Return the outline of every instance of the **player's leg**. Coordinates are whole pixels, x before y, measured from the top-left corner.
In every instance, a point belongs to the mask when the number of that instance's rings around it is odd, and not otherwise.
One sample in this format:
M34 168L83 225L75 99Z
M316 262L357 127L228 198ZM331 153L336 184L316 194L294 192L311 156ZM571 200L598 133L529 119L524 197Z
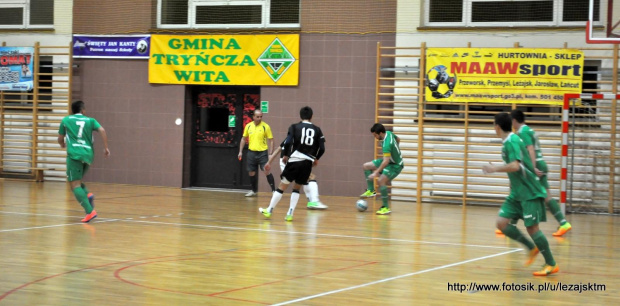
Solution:
M247 170L250 177L250 181L252 190L245 195L247 197L252 197L257 195L258 187L258 177L256 172L258 171L258 163L255 157L256 153L253 151L248 151L247 156Z
M292 170L290 171L284 171L288 173L287 179L291 178L294 183L293 190L291 196L290 205L289 209L285 218L286 221L292 221L295 208L296 208L300 196L299 194L299 190L304 183L308 181L312 170L312 161L305 160L300 162L291 163L291 166L286 166Z
M307 204L307 208L310 209L323 210L328 208L328 206L324 204L320 201L319 196L318 184L316 180L316 176L311 172L309 180L307 184L303 186L304 191L309 201Z
M363 164L363 168L365 177L367 184L367 190L359 197L372 197L376 196L375 188L374 183L374 179L369 179L370 174L379 167L382 161L382 159L377 159Z
M271 188L272 192L276 191L275 190L275 185L274 178L270 171L271 170L265 170L264 166L265 166L268 161L269 158L267 150L262 152L261 151L258 157L258 162L261 170L265 173L267 181Z
M261 212L265 217L270 218L273 210L279 202L283 196L283 192L287 189L288 185L293 181L294 163L288 163L284 168L281 175L281 181L277 189L273 192L271 200L269 206L265 209L259 207L259 212Z
M286 221L293 221L293 217L294 211L296 207L300 196L299 191L302 185L297 183L293 184L293 189L291 194L290 203L289 209L285 218Z
M86 214L85 218L80 221L84 222L88 222L93 219L97 216L96 212L90 204L87 194L81 186L84 172L84 163L80 161L74 160L70 158L67 158L67 169L66 171L69 183L70 183L71 189L76 199L83 208Z
M528 250L528 258L525 263L525 267L531 265L539 251L534 243L530 240L513 224L511 224L511 220L521 218L523 215L523 211L519 202L515 201L511 195L509 195L501 206L498 214L498 218L496 222L497 227L503 234L512 239L525 245Z
M398 165L390 164L384 168L381 175L378 180L379 188L380 193L382 201L382 207L375 213L382 215L390 214L391 212L389 205L389 200L388 189L387 185L395 178L399 175L403 168L403 167Z
M95 203L94 201L95 197L94 194L89 192L86 186L82 180L81 187L87 195L89 202L94 210L95 207ZM84 164L83 171L83 177L88 172L90 164Z
M558 272L559 268L553 257L548 241L545 236L539 228L539 222L546 222L546 211L544 203L544 199L540 198L535 199L522 202L524 221L528 233L533 240L536 246L545 259L545 265L542 270L532 273L536 276L544 276Z

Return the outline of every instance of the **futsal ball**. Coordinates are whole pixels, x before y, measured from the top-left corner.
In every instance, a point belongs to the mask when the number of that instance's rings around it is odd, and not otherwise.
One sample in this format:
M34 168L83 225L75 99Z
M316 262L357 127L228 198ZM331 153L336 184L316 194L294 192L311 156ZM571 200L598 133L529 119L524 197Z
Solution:
M456 75L452 76L449 75L447 67L443 65L438 65L428 70L426 78L426 85L431 92L433 98L441 99L450 97L456 84Z
M358 211L362 212L367 210L368 206L366 200L361 199L356 202L356 207Z

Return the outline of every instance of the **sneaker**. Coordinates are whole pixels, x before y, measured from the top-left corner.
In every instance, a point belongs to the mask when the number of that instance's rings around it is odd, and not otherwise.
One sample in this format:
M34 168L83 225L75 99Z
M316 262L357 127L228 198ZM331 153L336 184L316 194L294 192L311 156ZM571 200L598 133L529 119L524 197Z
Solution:
M286 215L285 220L286 221L290 222L293 221L293 215Z
M501 230L497 229L495 229L495 233L496 235L505 236L505 235Z
M96 218L97 216L97 212L93 209L91 213L86 215L85 218L82 219L81 222L87 223Z
M266 218L270 218L271 217L271 213L268 210L268 209L259 208L259 212L265 216Z
M391 210L387 207L382 207L375 213L378 215L386 215L391 213Z
M562 236L572 229L571 223L567 222L565 224L560 226L556 232L551 235L558 237Z
M367 190L362 194L359 196L363 198L368 198L376 196L376 192L374 191Z
M88 197L89 202L93 209L95 208L94 199L95 198L93 193L88 193L87 197Z
M542 270L533 272L533 275L536 276L545 276L559 272L559 267L557 264L554 266L552 266L545 264Z
M245 197L253 197L257 196L257 193L253 191L251 191L247 193L246 192Z
M527 267L529 266L535 261L536 257L539 253L539 251L537 247L535 247L535 248L529 251L528 258L525 263L524 266Z
M313 210L323 210L329 208L327 207L329 206L325 205L319 201L315 202L308 202L307 204L307 208Z

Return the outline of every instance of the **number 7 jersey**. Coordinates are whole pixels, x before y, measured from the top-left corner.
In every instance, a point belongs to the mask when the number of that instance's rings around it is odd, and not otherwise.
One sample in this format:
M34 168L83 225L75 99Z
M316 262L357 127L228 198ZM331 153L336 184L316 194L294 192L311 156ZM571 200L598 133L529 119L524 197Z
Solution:
M324 144L325 140L324 136L320 128L310 122L302 121L302 122L294 124L289 127L287 138L284 144L284 154L286 155L290 154L289 162L293 162L303 160L310 160L312 161L320 159L325 150Z
M88 117L81 114L74 114L63 118L59 128L59 134L65 136L65 140L67 148L67 155L69 158L91 164L94 156L93 145L93 131L98 129L102 126L93 118Z

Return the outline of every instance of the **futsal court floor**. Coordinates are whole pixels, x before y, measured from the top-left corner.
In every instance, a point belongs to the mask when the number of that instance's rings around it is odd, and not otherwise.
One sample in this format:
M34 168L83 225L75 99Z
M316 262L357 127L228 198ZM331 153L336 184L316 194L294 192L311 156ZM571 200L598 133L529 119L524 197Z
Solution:
M620 217L605 215L567 215L574 229L561 239L550 236L557 226L551 214L542 226L561 272L548 277L535 277L531 274L545 263L540 255L531 267L522 267L527 255L520 245L493 233L498 207L467 206L393 201L391 216L374 215L381 199L369 200L369 211L361 213L355 209L356 198L321 196L330 209L323 211L306 210L303 194L292 222L284 221L290 193L286 193L269 221L259 214L258 208L268 206L270 194L262 191L258 197L247 198L241 193L144 186L89 183L88 188L95 193L98 218L87 224L80 223L85 214L64 182L35 183L0 179L0 305L359 305L540 304L551 305L620 305Z

